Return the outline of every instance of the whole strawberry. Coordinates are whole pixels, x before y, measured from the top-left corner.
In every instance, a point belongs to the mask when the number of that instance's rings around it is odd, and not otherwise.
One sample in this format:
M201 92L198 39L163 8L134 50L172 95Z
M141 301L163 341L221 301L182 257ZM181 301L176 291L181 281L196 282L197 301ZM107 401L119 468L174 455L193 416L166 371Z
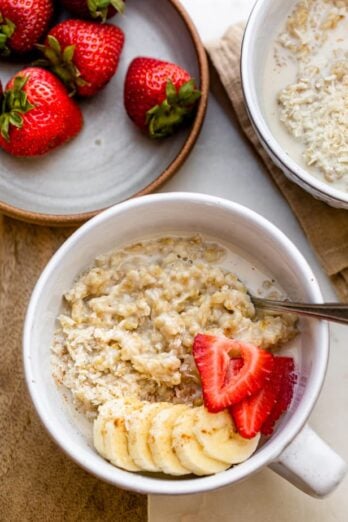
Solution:
M7 55L12 51L16 53L26 53L32 50L34 46L47 31L49 22L53 13L53 0L0 0L0 54Z
M113 17L117 12L124 13L124 0L61 0L64 7L70 12L79 18L88 19L98 19L104 22L108 18Z
M50 30L44 45L37 46L44 54L45 60L37 62L43 66L48 66L66 85L71 93L86 97L92 96L102 89L110 80L116 71L124 43L124 35L121 29L113 25L70 19L59 24Z
M167 62L152 58L138 57L132 61L127 72L124 91L124 102L126 110L129 116L138 127L154 138L161 138L171 134L193 113L197 101L201 95L195 86L195 82L191 77L189 73L174 63Z
M15 75L8 83L4 92L0 122L0 146L11 155L25 157L41 155L71 139L80 131L83 123L81 111L75 102L71 99L62 83L51 72L35 67L28 67Z

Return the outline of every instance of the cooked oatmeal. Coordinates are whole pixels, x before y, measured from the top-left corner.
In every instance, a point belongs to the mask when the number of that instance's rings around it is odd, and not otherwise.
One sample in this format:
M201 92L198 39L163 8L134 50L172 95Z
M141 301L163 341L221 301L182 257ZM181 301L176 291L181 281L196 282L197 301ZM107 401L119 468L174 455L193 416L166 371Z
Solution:
M81 276L65 295L65 311L60 317L52 348L53 374L57 382L70 390L77 407L89 416L94 416L98 407L110 399L122 396L135 396L144 400L201 405L200 381L191 353L194 336L199 333L221 334L254 343L265 349L275 348L296 335L295 319L293 315L256 314L246 288L235 275L222 266L227 252L223 246L201 240L200 235L188 238L168 237L150 240L128 246L97 258L93 267Z
M272 51L273 72L278 69L277 75L273 74L269 81L279 83L277 96L278 106L278 116L287 131L301 146L301 158L305 166L328 182L335 183L339 189L348 190L348 15L348 0L302 0L296 4L277 40ZM286 142L287 149L296 149ZM286 73L286 69L292 72L292 78ZM282 133L276 132L281 140Z
M332 31L336 29L347 17L348 0L301 0L295 6L288 18L285 26L285 30L280 33L278 40L284 48L287 48L298 59L304 62L309 62L314 54L321 49L323 45L331 36Z

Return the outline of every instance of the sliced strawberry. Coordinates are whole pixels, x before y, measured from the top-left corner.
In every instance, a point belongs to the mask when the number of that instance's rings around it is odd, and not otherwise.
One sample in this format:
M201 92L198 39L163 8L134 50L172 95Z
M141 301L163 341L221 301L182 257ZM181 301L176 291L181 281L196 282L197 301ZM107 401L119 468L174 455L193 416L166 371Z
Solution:
M218 412L231 405L239 402L259 390L270 376L273 366L273 356L268 352L250 344L220 336L198 334L194 339L193 354L201 379L204 403L209 412ZM240 358L244 361L242 367L240 361L233 361Z
M275 423L288 408L291 402L293 395L294 387L297 380L297 376L295 372L294 361L291 357L276 357L278 371L282 374L282 378L279 391L276 402L268 417L261 427L261 433L265 435L272 435Z
M286 357L274 357L274 367L270 378L265 384L262 389L253 395L232 406L230 411L239 433L246 438L251 438L261 431L265 434L265 429L269 435L272 431L274 423L288 406L291 400L294 382L294 363L292 358Z
M231 358L228 365L227 371L225 376L224 385L225 385L234 377L239 373L244 364L244 362L243 358L239 357L240 358Z

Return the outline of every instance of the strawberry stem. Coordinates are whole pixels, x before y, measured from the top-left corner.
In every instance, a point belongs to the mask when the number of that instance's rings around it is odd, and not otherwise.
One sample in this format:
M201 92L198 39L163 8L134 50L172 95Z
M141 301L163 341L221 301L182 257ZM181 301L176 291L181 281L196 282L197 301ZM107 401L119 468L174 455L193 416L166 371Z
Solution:
M125 9L125 5L123 0L87 0L88 8L92 18L101 18L104 23L107 18L108 14L108 10L111 5L115 10L123 14Z
M7 40L12 36L16 28L16 26L12 21L8 19L3 17L2 13L0 11L0 55L3 56L8 56L10 53L10 49L7 44Z
M146 117L146 124L147 122L150 137L155 138L162 138L173 134L180 125L192 115L197 101L201 95L200 91L195 88L195 81L192 79L182 85L178 91L170 79L166 86L166 98L160 105L156 105L147 112Z
M9 89L4 92L1 106L0 123L0 133L6 141L10 141L9 133L11 125L17 128L21 128L23 124L23 115L35 107L28 101L27 94L23 89L30 77L17 76L14 80L14 84L12 89Z
M53 73L59 77L62 82L66 85L69 91L69 95L72 96L76 94L77 86L89 85L82 77L73 60L75 49L75 45L66 46L63 50L58 40L53 35L47 35L47 45L37 44L36 48L43 53L44 57L45 58L34 61L34 65L50 69Z

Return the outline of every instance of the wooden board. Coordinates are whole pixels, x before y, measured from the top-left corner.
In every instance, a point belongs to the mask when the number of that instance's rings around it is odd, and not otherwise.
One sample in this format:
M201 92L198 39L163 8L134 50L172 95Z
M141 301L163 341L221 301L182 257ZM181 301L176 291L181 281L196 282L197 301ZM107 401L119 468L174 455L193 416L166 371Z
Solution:
M24 316L31 292L40 273L51 256L73 230L69 229L38 227L0 216L0 424L0 521L13 522L74 521L93 522L102 521L143 522L147 521L146 508L146 496L125 492L98 480L81 469L62 453L43 428L32 406L24 380L22 365L22 346L21 339Z

